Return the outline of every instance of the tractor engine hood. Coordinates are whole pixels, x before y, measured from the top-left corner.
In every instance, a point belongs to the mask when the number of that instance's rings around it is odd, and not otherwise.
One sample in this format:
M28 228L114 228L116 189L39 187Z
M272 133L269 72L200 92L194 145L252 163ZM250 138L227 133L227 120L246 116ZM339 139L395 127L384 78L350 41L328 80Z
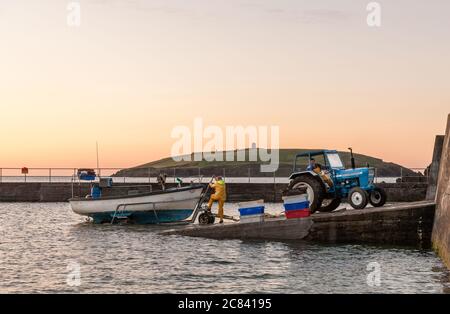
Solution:
M368 168L354 168L356 169L351 169L337 170L336 173L336 178L339 179L357 178L364 175L368 175Z
M374 168L357 168L353 169L349 169L341 170L335 172L336 181L344 183L350 183L354 181L358 182L358 186L366 190L373 188L374 178Z

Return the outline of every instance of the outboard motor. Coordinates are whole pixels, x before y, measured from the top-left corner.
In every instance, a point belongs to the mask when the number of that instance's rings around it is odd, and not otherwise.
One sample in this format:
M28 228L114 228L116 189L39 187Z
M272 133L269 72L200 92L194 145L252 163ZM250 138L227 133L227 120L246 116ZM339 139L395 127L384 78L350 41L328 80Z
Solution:
M95 199L101 198L102 194L102 189L98 184L94 184L92 187L91 192L91 197Z

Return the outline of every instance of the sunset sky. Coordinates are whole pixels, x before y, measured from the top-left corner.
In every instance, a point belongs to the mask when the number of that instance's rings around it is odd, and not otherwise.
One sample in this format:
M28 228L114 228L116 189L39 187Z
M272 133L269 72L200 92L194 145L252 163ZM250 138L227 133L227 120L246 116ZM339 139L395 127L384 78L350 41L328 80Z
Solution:
M0 0L0 167L78 167L95 165L95 141L100 143L101 167L126 167L141 164L170 154L172 143L171 130L178 125L193 126L194 117L202 117L206 124L222 127L229 125L276 125L280 127L280 143L283 148L325 148L345 150L351 145L356 152L374 156L410 167L425 167L430 164L435 134L443 134L450 106L450 0L416 0L378 1L382 7L381 27L369 27L366 22L368 1L354 0L228 0L81 0L81 26L72 28L67 25L67 0Z

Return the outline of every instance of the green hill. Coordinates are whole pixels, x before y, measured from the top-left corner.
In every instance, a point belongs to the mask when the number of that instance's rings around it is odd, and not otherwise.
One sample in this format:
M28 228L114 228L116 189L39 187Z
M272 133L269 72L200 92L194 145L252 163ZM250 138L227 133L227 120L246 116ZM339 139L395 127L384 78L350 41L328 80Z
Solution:
M183 177L200 175L209 176L215 174L225 174L230 177L247 177L249 174L254 177L260 177L273 176L273 173L260 173L261 160L255 161L249 161L249 150L248 150L234 151L234 160L237 160L238 152L245 153L245 161L195 161L193 155L190 156L192 161L184 161L176 162L170 157L155 161L135 167L123 170L117 173L116 176L144 177L148 176L150 171L151 175L157 173L166 173L170 176L175 172L177 176ZM401 173L405 176L418 175L411 170L394 163L385 162L381 159L360 154L354 154L357 167L369 166L377 168L377 175L384 177L398 177ZM276 173L276 176L281 177L289 176L293 168L293 162L296 154L317 149L279 149L279 169ZM341 158L347 167L351 167L351 158L349 152L339 152ZM301 158L299 167L306 167L307 160ZM321 164L320 160L316 160Z

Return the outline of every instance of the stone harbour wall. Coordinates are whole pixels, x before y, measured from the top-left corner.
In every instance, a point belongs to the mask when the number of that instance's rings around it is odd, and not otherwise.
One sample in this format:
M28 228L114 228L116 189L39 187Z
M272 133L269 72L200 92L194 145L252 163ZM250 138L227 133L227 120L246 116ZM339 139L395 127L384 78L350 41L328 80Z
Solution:
M450 116L449 114L447 125L440 163L436 195L436 210L432 236L433 247L437 252L449 269L450 269Z
M64 202L72 197L72 191L75 196L86 196L90 190L90 185L85 183L80 185L75 184L72 189L72 184L68 183L0 183L0 202ZM251 200L263 199L267 202L282 202L282 191L286 188L287 184L247 183L231 183L227 185L228 202L252 201ZM384 183L378 184L386 190L389 202L412 202L425 200L427 185L426 183ZM157 184L153 184L151 189L147 184L118 184L110 189L103 189L103 195L107 196L112 195L126 195L130 193L142 193L161 189ZM175 184L167 184L168 189Z

